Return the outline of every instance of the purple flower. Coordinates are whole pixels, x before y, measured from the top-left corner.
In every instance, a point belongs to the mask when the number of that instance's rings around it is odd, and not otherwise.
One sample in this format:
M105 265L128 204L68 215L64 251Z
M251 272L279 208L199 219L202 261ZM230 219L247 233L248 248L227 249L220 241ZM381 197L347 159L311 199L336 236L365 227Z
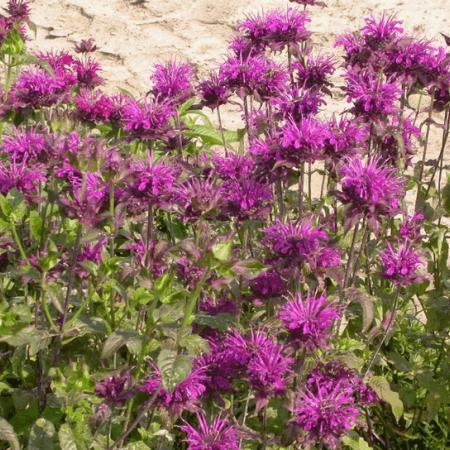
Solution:
M153 240L151 241L148 249L147 248L147 243L142 239L126 244L125 249L129 250L135 258L137 265L144 267L146 264L146 259L147 251L149 251L150 255L147 262L152 275L157 278L163 275L167 270L167 264L165 260L166 252L167 249L164 241L157 241Z
M225 202L223 210L225 215L239 218L240 220L253 219L264 219L269 214L271 207L272 194L270 186L260 182L253 178L247 178L241 177L238 179L231 179L223 182L219 189Z
M327 78L335 72L335 62L333 57L320 55L316 56L309 55L304 60L296 61L293 64L294 71L298 84L306 88L320 90L327 87L331 84Z
M412 141L412 137L419 137L421 133L419 128L414 125L409 118L402 118L395 116L393 116L390 121L381 131L379 152L385 162L397 167L400 159L406 167L410 166L412 162L412 159L416 152Z
M201 100L202 105L213 109L217 108L221 105L226 104L231 94L230 90L226 82L222 78L219 74L211 71L209 78L200 83L198 87L198 90L201 96L202 102Z
M85 54L94 52L98 49L97 48L95 41L91 38L87 39L84 39L77 43L75 47L75 52Z
M21 109L49 107L67 99L67 85L65 81L59 77L55 76L40 68L33 68L22 71L19 75L17 80L9 92L7 103L14 109Z
M319 296L308 293L304 300L300 294L296 294L281 307L278 316L289 333L289 340L296 348L300 347L304 347L309 351L313 351L318 348L326 349L332 326L335 320L339 318L340 314L339 310L335 302L328 301L327 297L323 294Z
M421 232L422 223L425 217L422 213L417 213L412 216L406 217L399 227L399 234L402 239L407 239L411 241L420 241L422 237Z
M23 159L20 163L13 160L9 165L7 165L0 161L0 193L6 195L10 190L14 188L21 192L30 201L36 201L39 184L45 182L46 178L42 172L38 168L32 169L27 167L27 160Z
M13 135L5 135L3 138L3 145L2 152L10 155L13 160L20 162L23 160L38 159L41 154L45 152L46 146L46 142L45 135L37 132L34 128L29 130L14 128L13 131Z
M183 432L187 434L186 442L188 446L188 450L238 450L239 446L237 432L229 420L220 416L214 418L209 425L204 414L202 413L197 413L198 428L195 428L191 425L187 423L179 427Z
M266 59L266 63L267 63L264 74L256 88L255 93L256 98L260 101L265 101L273 96L277 96L281 92L283 92L289 79L289 75L286 69L283 65L277 63L270 59Z
M360 414L359 405L364 406L376 402L378 399L375 393L354 373L337 361L334 361L325 365L320 364L312 371L307 380L305 388L299 392L297 400L293 410L294 417L293 422L307 432L306 442L319 442L331 449L338 449L341 437L357 423Z
M281 92L270 100L275 108L275 116L281 115L282 119L287 119L291 118L296 122L300 122L304 117L317 114L319 111L320 106L324 105L323 93L319 90L313 90L300 86L297 82L294 85Z
M258 277L257 277L251 281L250 286L253 294L262 299L267 299L279 297L283 296L287 291L287 284L276 271L272 270L261 273Z
M170 123L170 119L175 113L171 104L166 101L159 101L146 98L143 104L135 100L130 100L122 106L121 115L124 130L130 132L134 137L147 140L153 140L163 138L171 128Z
M382 276L396 285L407 286L423 279L424 278L417 273L418 268L423 264L423 261L419 254L414 249L408 241L399 241L395 248L388 242L387 247L381 254L382 270Z
M342 192L337 193L338 198L345 204L349 204L350 208L349 217L354 217L355 221L361 214L367 217L371 226L377 228L381 216L393 216L398 211L401 197L404 193L404 180L398 176L395 169L382 164L379 157L375 157L370 160L363 161L360 157L356 157L347 161L340 171L342 176L341 182Z
M361 30L362 37L364 36L366 44L373 50L374 50L394 41L403 34L402 21L396 20L395 15L387 16L384 13L379 20L372 16L365 18L366 25Z
M14 22L28 22L30 18L30 13L31 9L27 0L9 0L7 6L6 11L9 15L9 18Z
M120 112L118 110L117 105L113 98L103 94L99 91L90 90L86 89L82 89L79 95L75 99L75 103L78 116L83 120L90 122L104 122L113 119L119 120L120 116Z
M91 273L83 267L83 262L91 262L98 265L102 262L102 251L107 241L106 237L98 240L95 244L90 242L86 242L79 253L77 259L77 265L75 271L80 278L87 278Z
M348 102L353 101L354 105L352 111L356 116L360 116L368 121L379 119L384 119L384 117L393 113L397 109L395 104L401 96L401 89L395 82L389 81L384 82L382 77L378 74L370 70L363 70L361 71L351 70L346 75L347 85L346 89Z
M324 151L326 155L330 160L331 164L334 166L345 158L354 156L359 153L364 149L368 135L368 127L364 124L360 124L357 120L345 117L341 117L338 121L335 114L328 123L328 136L325 144Z
M313 391L307 388L300 392L298 397L297 404L294 409L294 417L293 422L307 432L307 442L320 442L331 449L338 449L340 439L344 433L352 428L356 423L360 413L355 404L353 396L349 390L344 388L343 382L337 381L332 388L327 386L325 387L321 386L317 383Z
M281 158L291 164L298 167L301 163L308 162L314 162L323 158L323 154L324 146L328 133L327 127L322 123L315 119L310 117L305 117L298 124L293 119L288 120L281 133Z
M185 408L191 409L195 402L202 396L206 389L204 383L206 379L203 369L199 368L193 369L191 373L182 381L169 390L163 385L161 374L157 366L150 364L152 372L145 382L140 386L139 390L146 393L151 396L156 394L157 404L170 410L173 414L180 415Z
M179 63L174 60L170 60L166 65L158 64L154 64L154 73L150 78L153 83L152 91L155 97L166 100L174 104L178 104L182 103L192 96L193 90L191 82L193 75L193 68L191 64L185 63Z
M172 167L161 162L155 163L151 162L151 156L149 156L150 162L146 163L142 161L137 162L132 165L130 171L130 181L128 185L127 191L132 200L130 201L138 201L140 207L150 205L161 206L166 204L172 191L177 175L176 170Z
M267 346L250 358L247 369L247 375L250 387L255 391L256 397L256 409L257 411L267 405L270 399L285 394L291 380L293 372L291 368L294 362L294 359L285 355L284 348L278 344L274 346Z
M131 378L129 372L122 376L117 376L117 375L108 377L97 383L95 388L95 392L97 396L104 399L108 405L115 406L122 406L132 395L130 387Z
M339 252L328 244L329 237L327 233L321 229L313 227L312 223L310 219L305 219L297 223L290 222L286 223L279 221L264 230L263 244L269 247L276 256L282 263L290 265L295 264L306 264L313 270L320 267L322 268L335 266L340 263Z
M222 180L236 179L243 177L249 177L253 171L254 165L254 161L247 156L229 152L225 157L217 153L213 155L212 160L215 172Z
M198 307L200 311L204 312L208 315L213 316L220 314L229 314L233 316L236 316L238 312L237 305L235 301L225 298L220 299L216 300L210 297L202 299L199 303Z
M78 85L85 88L92 89L99 86L99 85L103 84L103 80L99 74L101 70L100 64L90 57L85 60L74 60L74 67L77 78Z
M84 226L92 227L103 220L106 216L101 212L105 212L108 204L109 194L109 189L97 173L87 172L82 175L82 179L74 178L70 181L71 184L68 195L60 197L60 203L64 208L67 215L72 218L77 218Z

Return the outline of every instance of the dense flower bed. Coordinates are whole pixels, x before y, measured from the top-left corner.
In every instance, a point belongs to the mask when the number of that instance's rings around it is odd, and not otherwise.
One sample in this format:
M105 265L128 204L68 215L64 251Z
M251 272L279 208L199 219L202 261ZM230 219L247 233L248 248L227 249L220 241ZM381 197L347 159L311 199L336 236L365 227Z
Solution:
M216 450L249 449L445 449L450 417L448 222L450 211L450 184L444 185L444 159L450 126L450 52L424 38L407 33L395 16L368 17L360 30L336 38L341 57L315 51L309 25L324 4L314 0L295 0L291 6L247 16L239 23L223 63L206 77L197 76L194 65L176 60L155 64L147 93L139 99L125 93L106 95L94 40L81 41L73 51L27 53L25 44L33 27L27 0L10 0L0 22L0 56L3 66L0 165L0 449L167 449ZM240 107L243 128L226 130L221 119L229 104ZM343 98L340 114L327 114L327 103ZM432 148L431 136L440 135L439 148Z

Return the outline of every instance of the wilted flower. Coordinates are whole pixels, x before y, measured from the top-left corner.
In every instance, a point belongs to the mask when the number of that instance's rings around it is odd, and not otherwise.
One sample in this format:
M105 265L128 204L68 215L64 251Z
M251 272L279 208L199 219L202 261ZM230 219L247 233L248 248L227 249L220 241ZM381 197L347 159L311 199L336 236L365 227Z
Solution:
M8 14L10 19L15 22L27 22L30 17L30 8L28 0L8 0L6 11Z
M182 103L192 96L193 90L191 82L193 75L193 68L191 64L185 63L179 63L175 60L171 60L166 65L158 64L154 64L154 73L150 78L153 83L152 91L155 97L163 99L175 104L179 104Z
M228 419L219 416L214 418L209 425L204 414L202 413L197 413L198 428L195 428L191 425L187 423L179 427L183 432L187 434L186 442L188 446L188 450L238 450L239 446L238 437L235 429Z
M280 297L284 295L287 291L287 284L275 270L269 270L271 271L266 271L257 276L256 278L251 281L250 285L252 292L256 296L261 299L266 299Z
M397 285L406 286L414 283L423 279L417 272L418 268L423 264L423 261L419 254L414 249L408 241L399 241L394 248L389 242L386 249L381 253L382 269L382 276Z
M297 347L305 347L309 352L319 348L326 349L333 322L340 317L339 309L335 302L330 302L325 295L313 295L308 293L305 299L299 294L293 296L281 307L278 316L289 333L289 341Z
M264 230L263 244L269 247L279 260L285 264L307 264L311 270L339 265L340 261L339 252L328 244L329 237L326 232L321 229L313 227L311 220L305 219L297 223L290 222L286 223L278 221Z
M97 383L95 388L95 392L97 396L104 399L108 405L115 406L122 406L132 395L130 388L131 377L129 373L124 374L126 375L120 376L116 375L108 377Z

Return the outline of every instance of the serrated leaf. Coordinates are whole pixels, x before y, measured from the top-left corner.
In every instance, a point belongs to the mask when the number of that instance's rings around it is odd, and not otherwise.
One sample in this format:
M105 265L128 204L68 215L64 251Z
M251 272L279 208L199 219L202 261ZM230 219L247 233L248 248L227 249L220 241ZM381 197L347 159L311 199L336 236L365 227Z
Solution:
M382 400L389 404L395 417L397 422L402 417L404 409L403 403L400 398L398 393L392 390L389 383L387 379L381 376L374 376L369 378L368 383Z
M0 441L4 441L8 442L12 450L20 450L20 447L18 438L12 426L6 420L1 417L0 418Z
M68 424L63 424L60 428L58 432L58 438L61 449L62 450L78 450L75 439L75 437L71 428Z
M35 423L31 429L28 444L27 450L56 450L56 441L55 443L56 436L55 429L54 425L50 422L43 418L38 418Z
M137 354L139 353L142 345L142 337L135 330L131 329L121 329L123 330L118 330L108 337L104 344L101 355L101 358L104 359L108 358L112 356L125 344L131 353Z
M189 356L177 354L177 352L173 350L163 349L159 354L157 360L157 364L160 370L164 386L171 392L175 387L177 385L187 378L192 370L192 361Z

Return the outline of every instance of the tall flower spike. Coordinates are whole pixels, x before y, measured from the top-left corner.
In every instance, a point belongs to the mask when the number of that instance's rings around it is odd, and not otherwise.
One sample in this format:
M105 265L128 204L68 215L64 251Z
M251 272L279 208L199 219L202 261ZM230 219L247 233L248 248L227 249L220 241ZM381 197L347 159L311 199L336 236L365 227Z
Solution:
M278 316L287 330L289 335L289 340L296 348L303 347L310 351L312 351L318 348L326 349L333 322L340 317L339 310L336 303L328 301L327 297L324 294L319 296L308 293L304 300L300 294L291 297L280 309Z
M209 425L204 414L205 413L197 413L198 427L196 428L186 422L179 428L188 435L185 441L188 446L188 450L237 450L239 449L237 432L229 420L224 417L219 416L214 418Z

